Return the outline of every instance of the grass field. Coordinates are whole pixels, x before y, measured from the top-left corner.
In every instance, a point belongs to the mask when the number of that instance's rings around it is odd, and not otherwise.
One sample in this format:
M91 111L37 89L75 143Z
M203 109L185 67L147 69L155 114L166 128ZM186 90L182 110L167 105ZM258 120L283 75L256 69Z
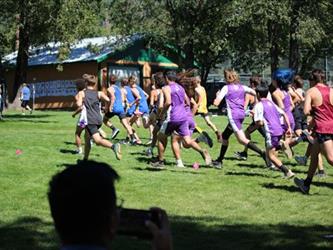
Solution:
M232 136L223 169L219 170L202 166L197 171L191 168L192 162L197 161L203 164L201 157L193 151L183 149L182 158L188 168L180 169L175 168L170 148L168 148L166 157L168 164L167 170L153 171L147 167L148 160L143 152L144 146L123 146L123 161L117 161L111 151L104 148L93 146L91 154L92 159L110 163L120 173L121 179L117 184L118 197L123 198L125 207L148 209L151 206L158 206L167 210L171 220L175 249L333 249L333 240L324 237L333 234L333 169L325 164L329 177L322 179L315 178L308 196L302 195L294 185L292 180L283 180L281 173L265 169L262 159L250 153L248 161L237 161L233 156L234 151L243 149ZM59 242L53 228L46 196L49 181L52 175L64 168L64 164L75 163L79 156L73 154L75 147L73 143L76 120L71 117L69 112L45 112L37 111L31 116L22 116L18 113L7 113L5 120L0 122L0 249L59 249ZM119 236L115 240L113 249L149 249L149 242ZM308 167L298 166L294 160L289 161L282 155L285 163L300 177L304 177ZM226 117L212 117L213 122L222 130L226 123ZM219 147L214 136L215 144L210 151L214 159L218 155ZM263 147L263 139L256 133L253 140ZM304 153L306 144L301 144L295 150L297 154ZM147 142L147 133L139 129L139 133ZM197 118L198 124L208 129L201 118ZM22 150L22 154L16 155L16 149ZM117 138L125 138L122 132ZM118 125L118 119L113 120ZM212 131L207 131L213 136Z

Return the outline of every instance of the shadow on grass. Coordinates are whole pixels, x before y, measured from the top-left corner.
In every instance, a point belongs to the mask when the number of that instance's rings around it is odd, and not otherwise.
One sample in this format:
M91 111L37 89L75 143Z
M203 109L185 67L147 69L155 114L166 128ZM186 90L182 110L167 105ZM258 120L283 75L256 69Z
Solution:
M74 150L64 149L60 149L59 151L64 154L73 154L73 155L78 153Z
M312 185L320 187L325 187L333 189L333 183L321 182L319 182L315 181L317 182L312 182Z
M255 168L258 168L263 170L264 168L265 170L264 164L263 162L259 164L247 163L238 163L236 164L240 167Z
M190 250L215 249L237 249L241 250L254 249L278 249L321 250L332 249L333 245L333 241L324 237L326 235L331 235L333 231L333 226L326 227L319 225L303 226L280 224L274 225L266 224L268 225L239 224L231 222L226 219L210 216L200 217L178 216L170 216L172 230L174 247L175 249ZM43 250L41 249L52 250L59 249L59 242L54 230L52 223L47 223L36 217L22 217L11 223L0 223L0 246L1 250L14 250L18 249L29 250ZM128 237L118 235L114 240L112 245L112 249L142 250L151 249L150 242Z
M40 118L47 118L53 115L45 114L40 114L34 115L36 114L28 115L30 114L25 115L17 114L11 114L9 115L5 115L4 118L4 122L9 121L21 122L34 123L58 123L58 121L43 120Z
M37 250L52 249L59 249L60 243L59 245L57 237L53 228L53 224L42 221L39 217L22 217L11 223L4 223L0 222L0 249L5 250L20 250L24 250L33 249Z
M284 162L284 165L289 166L295 167L300 165L299 164L292 162Z
M28 114L24 115L18 114L5 114L4 117L8 119L30 119L43 118L50 117L53 115L47 114L30 114L32 115Z
M145 166L147 167L136 167L134 168L135 170L144 171L158 172L162 171L166 171L168 169L166 168L157 168L149 166Z
M290 186L284 185L280 185L273 183L265 183L261 185L263 186L261 187L263 187L267 189L277 189L286 191L291 192L300 192L298 187L291 185Z
M63 143L66 145L77 145L73 142L70 142L66 141Z
M242 172L229 172L225 173L225 175L236 176L250 176L259 177L257 176L264 177L269 177L268 175L260 173L243 172Z

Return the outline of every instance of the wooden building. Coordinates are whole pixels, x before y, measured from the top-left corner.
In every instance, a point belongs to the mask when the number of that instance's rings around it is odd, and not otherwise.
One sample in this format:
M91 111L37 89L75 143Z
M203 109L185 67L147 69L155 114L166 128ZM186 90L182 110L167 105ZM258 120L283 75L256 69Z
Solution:
M162 55L150 48L145 48L145 42L139 34L125 37L103 37L84 39L73 46L67 59L60 64L58 60L59 48L60 44L54 43L50 43L46 46L31 49L28 66L27 82L34 95L34 107L37 109L70 108L74 106L74 97L76 90L74 80L78 79L85 73L97 75L99 80L99 88L106 86L110 75L115 74L118 78L136 75L140 80L140 84L145 90L150 91L150 81L152 73L169 69L177 69L178 66ZM5 76L8 87L9 98L13 96L12 89L12 85L14 81L15 66L17 51L3 58L6 66L6 72Z

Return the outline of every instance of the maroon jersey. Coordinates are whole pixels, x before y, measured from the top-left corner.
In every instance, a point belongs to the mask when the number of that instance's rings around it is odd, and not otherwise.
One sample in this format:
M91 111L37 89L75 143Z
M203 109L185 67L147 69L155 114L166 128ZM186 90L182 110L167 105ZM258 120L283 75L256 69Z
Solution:
M322 103L321 105L317 107L313 107L314 112L315 130L317 133L326 134L333 134L333 106L330 101L330 90L331 88L327 86L316 86L316 88L320 91L322 98Z

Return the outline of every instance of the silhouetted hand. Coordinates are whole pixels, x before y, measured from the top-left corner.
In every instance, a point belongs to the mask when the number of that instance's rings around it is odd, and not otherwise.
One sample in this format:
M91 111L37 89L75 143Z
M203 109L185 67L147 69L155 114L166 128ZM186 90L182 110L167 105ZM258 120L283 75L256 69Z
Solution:
M151 232L153 236L152 243L152 249L155 250L171 250L173 249L172 242L172 238L169 221L165 210L158 208L152 208L149 210L157 212L159 217L159 221L161 222L161 227L159 228L156 224L151 221L146 221L146 225L149 229Z

